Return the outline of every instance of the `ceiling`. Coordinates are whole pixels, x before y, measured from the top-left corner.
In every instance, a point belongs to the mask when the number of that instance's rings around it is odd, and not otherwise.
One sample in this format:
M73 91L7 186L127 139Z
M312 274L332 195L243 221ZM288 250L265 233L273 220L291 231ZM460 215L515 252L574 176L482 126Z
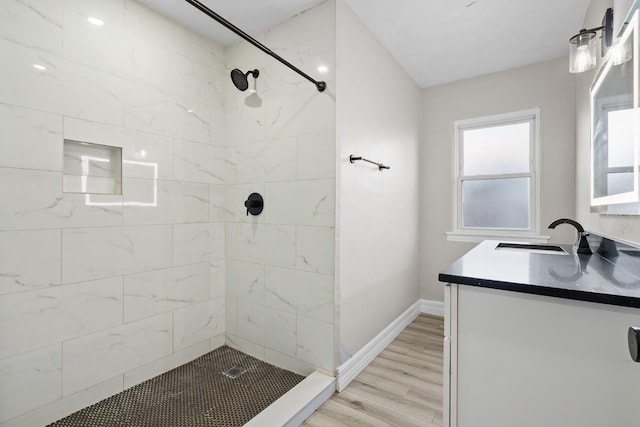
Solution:
M348 5L419 86L423 88L509 69L568 55L568 39L582 28L589 0L344 0ZM249 34L256 35L325 0L199 0L204 4ZM234 44L240 38L182 0L138 0L207 37L224 45Z
M326 0L198 0L203 4L251 36L255 36L316 5L324 2ZM141 3L180 23L198 33L222 45L233 45L242 39L188 3L184 0L137 0Z

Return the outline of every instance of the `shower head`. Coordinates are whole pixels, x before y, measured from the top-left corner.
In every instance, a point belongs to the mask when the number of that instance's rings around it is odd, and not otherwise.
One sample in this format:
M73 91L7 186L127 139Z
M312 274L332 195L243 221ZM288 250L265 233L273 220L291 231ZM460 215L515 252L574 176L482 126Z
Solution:
M233 69L230 74L233 83L238 90L243 91L247 90L248 86L248 82L247 77L251 74L256 79L259 75L259 70L255 69L249 71L245 73L238 69Z

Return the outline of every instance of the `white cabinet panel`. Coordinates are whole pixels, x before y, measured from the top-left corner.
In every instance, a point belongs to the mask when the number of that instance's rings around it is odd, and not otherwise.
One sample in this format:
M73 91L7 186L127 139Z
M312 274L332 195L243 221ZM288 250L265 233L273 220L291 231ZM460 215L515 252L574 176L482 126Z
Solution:
M458 288L456 305L449 297L450 309L458 310L453 320L458 324L450 332L451 343L457 342L457 354L450 351L453 376L450 392L452 409L451 424L461 427L482 426L504 427L571 426L592 427L608 425L631 427L640 425L637 409L640 399L640 364L631 361L627 346L627 330L629 326L640 325L640 309L568 300L475 287L452 285L451 292Z

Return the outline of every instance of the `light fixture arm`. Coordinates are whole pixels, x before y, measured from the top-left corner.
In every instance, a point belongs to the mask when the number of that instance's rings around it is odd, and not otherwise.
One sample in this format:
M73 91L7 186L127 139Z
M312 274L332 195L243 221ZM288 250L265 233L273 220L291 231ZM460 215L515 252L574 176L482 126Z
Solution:
M607 47L611 46L612 42L613 34L613 8L608 8L605 13L603 17L601 26L588 29L584 28L579 31L579 33L570 38L570 42L571 42L581 35L588 33L595 33L598 31L603 30L603 45Z
M589 29L581 29L580 32L595 32L600 30L605 29L605 26L600 26L595 28Z
M606 26L599 26L601 27L597 27L589 29L584 28L580 30L578 34L575 35L570 38L570 42L572 42L581 36L590 33L595 35L596 32L605 29L606 31Z

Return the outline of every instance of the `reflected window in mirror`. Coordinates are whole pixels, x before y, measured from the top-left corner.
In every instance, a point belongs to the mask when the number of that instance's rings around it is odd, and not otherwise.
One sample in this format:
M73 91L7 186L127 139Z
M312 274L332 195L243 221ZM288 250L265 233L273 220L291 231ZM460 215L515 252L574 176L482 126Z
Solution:
M591 206L606 206L599 212L606 213L622 213L621 210L629 211L628 206L636 204L640 199L640 191L638 167L639 138L638 101L637 53L638 45L638 13L636 12L613 48L609 52L591 87L592 138L591 149ZM612 205L627 204L625 209L609 209Z

